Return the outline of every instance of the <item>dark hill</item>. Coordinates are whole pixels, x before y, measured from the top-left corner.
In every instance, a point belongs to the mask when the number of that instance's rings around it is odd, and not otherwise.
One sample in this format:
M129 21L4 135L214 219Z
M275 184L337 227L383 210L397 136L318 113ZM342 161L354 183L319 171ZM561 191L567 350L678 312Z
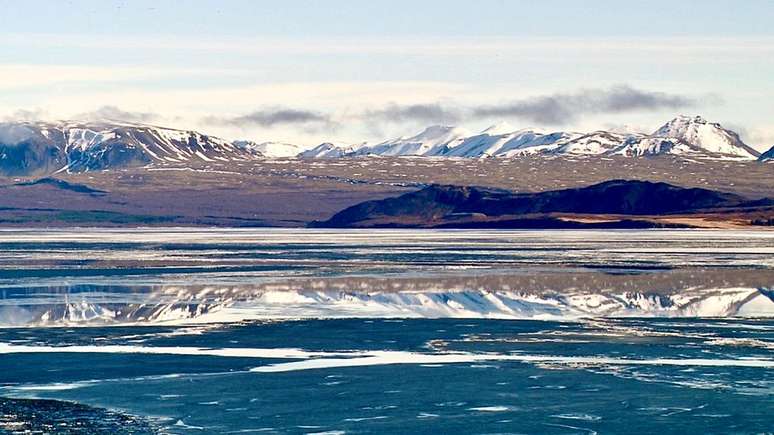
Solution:
M16 183L15 186L31 186L48 185L60 189L97 196L106 194L108 192L101 190L92 188L86 185L82 184L68 182L57 178L46 177L33 181Z
M760 155L758 160L761 161L774 161L774 146L772 146L769 150Z
M365 202L348 208L336 214L327 221L313 224L324 227L388 226L448 226L456 220L472 219L503 216L544 215L553 213L633 215L659 215L681 213L692 213L702 210L774 205L774 200L768 199L753 201L739 195L699 188L684 188L660 182L613 180L585 187L533 193L517 193L501 190L462 186L433 185L418 191L382 200Z

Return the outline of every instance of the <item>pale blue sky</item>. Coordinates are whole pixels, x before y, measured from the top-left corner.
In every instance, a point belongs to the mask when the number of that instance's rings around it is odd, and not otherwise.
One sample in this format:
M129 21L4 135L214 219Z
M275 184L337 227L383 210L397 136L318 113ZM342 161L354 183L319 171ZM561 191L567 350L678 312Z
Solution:
M123 34L244 35L308 36L331 35L392 35L545 36L606 36L703 35L708 36L771 35L774 14L770 0L746 0L620 1L601 0L593 1L560 0L534 1L479 0L454 0L328 1L191 0L187 1L140 0L121 1L93 0L82 1L72 0L2 0L3 12L0 25L7 32L29 32L107 34Z
M678 113L700 114L740 130L748 142L761 149L774 145L774 2L770 1L409 1L93 1L0 1L0 117L70 118L89 115L107 105L142 119L175 127L194 128L232 138L293 141L309 145L324 140L356 141L410 133L428 123L453 122L475 131L497 121L507 121L516 128L536 126L551 129L625 128L649 131ZM583 109L561 119L547 119L519 110L503 110L492 116L471 115L480 107L535 108L555 97L576 98L576 108L625 86L640 97L662 101L621 111ZM402 110L416 105L421 111Z

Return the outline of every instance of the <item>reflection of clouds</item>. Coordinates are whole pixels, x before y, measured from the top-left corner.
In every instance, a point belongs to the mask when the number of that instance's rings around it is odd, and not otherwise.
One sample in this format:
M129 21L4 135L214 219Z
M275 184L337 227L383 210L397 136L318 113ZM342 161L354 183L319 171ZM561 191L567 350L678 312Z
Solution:
M553 279L511 275L458 278L348 278L287 280L251 286L210 286L110 287L110 291L94 289L80 292L68 292L66 288L41 290L38 297L34 291L17 298L6 298L0 306L0 323L5 325L60 324L227 322L255 319L290 318L401 317L449 317L527 319L571 319L585 317L649 316L685 317L774 316L774 300L770 291L750 284L719 287L688 285L678 276L667 277L658 275L614 276L584 273L569 279L567 275L556 279L565 285L550 288ZM739 276L737 282L746 283L745 276ZM668 290L659 288L671 285Z

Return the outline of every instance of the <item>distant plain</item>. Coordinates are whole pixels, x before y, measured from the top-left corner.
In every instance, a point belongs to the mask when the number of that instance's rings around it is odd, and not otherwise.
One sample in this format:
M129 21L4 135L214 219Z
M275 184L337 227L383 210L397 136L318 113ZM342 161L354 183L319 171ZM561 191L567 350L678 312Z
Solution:
M664 156L655 158L546 157L542 156L510 159L358 158L327 160L271 159L259 161L176 165L172 164L155 164L145 167L71 174L59 173L52 176L70 183L71 187L46 183L29 184L32 178L0 177L0 226L135 226L139 225L228 226L303 226L312 221L328 219L337 211L363 201L395 196L434 183L501 188L519 192L531 192L583 186L611 179L631 179L661 181L684 187L699 187L741 194L754 199L774 195L774 166L770 163L746 161L697 160ZM83 185L95 192L83 191Z

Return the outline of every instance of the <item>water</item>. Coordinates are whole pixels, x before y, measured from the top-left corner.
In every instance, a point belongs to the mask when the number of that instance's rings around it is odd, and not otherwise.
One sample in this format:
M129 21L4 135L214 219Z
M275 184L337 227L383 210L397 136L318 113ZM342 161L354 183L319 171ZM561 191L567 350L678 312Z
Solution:
M387 231L229 230L156 230L0 231L0 388L0 427L11 433L34 429L70 433L693 433L760 433L774 430L774 232L681 231Z

